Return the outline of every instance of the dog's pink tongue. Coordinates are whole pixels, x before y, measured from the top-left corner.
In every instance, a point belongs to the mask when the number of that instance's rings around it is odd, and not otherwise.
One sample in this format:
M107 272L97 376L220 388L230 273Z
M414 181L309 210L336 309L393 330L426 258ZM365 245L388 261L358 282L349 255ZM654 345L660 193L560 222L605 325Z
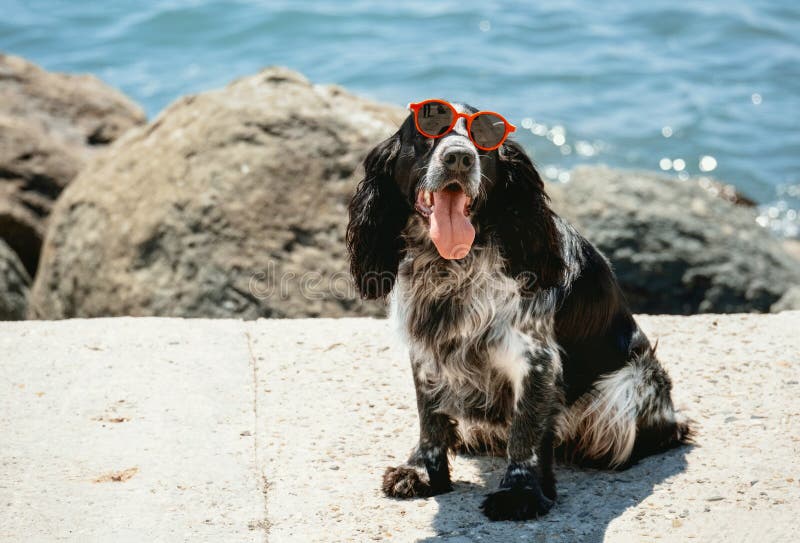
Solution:
M461 259L468 254L475 237L475 231L473 226L466 214L467 198L464 192L460 191L438 191L433 193L434 199L433 213L430 217L430 236L440 255L446 259Z

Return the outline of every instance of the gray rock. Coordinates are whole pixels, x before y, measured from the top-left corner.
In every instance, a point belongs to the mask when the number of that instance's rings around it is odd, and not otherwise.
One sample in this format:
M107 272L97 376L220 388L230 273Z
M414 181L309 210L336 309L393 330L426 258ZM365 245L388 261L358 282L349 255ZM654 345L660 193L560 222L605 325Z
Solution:
M77 173L83 162L71 149L53 139L40 127L25 120L0 114L0 237L13 247L31 274L35 271L41 244L45 234L47 217L54 201L66 185Z
M360 164L369 149L396 129L405 114L401 110L360 99L336 87L313 85L300 75L285 69L273 68L232 83L227 88L180 99L146 127L128 132L107 152L87 166L67 188L54 209L32 295L32 317L51 318L129 314L198 317L285 317L383 314L382 304L360 302L348 275L343 238L347 218L346 205L360 175Z
M0 113L29 120L38 124L48 133L65 144L73 147L85 157L90 157L97 146L104 146L112 142L132 127L143 123L146 119L141 108L119 91L107 85L93 75L78 75L48 72L20 57L0 54Z
M798 261L798 266L800 266L800 240L796 239L785 239L782 244L785 250Z
M602 166L575 168L568 184L549 187L556 209L575 224L587 238L598 246L611 261L628 299L636 312L686 314L701 312L735 312L768 311L790 286L800 283L800 266L768 232L755 224L755 210L735 205L709 193L694 179L683 182L656 174L615 170Z
M0 235L17 253L30 274L35 271L46 226L46 220L55 198L86 162L128 129L146 121L142 110L118 91L109 87L93 76L50 73L19 57L0 54Z
M26 310L26 302L30 284L30 279L24 267L17 256L4 241L0 238L0 320L21 320L25 318Z
M800 285L790 287L780 299L776 303L772 305L770 311L776 313L783 311L800 310Z
M343 240L347 203L360 174L360 163L367 150L393 131L405 115L402 110L357 98L336 87L313 85L294 71L274 67L218 90L178 100L148 126L129 131L109 151L91 162L65 191L55 208L31 298L30 316L45 318L112 315L145 315L253 318L384 314L382 304L360 302L347 273ZM636 312L669 313L768 311L790 285L800 284L800 269L777 241L755 223L755 210L722 199L715 185L696 179L683 182L653 174L617 171L602 167L576 168L569 186L552 186L555 206L609 256Z

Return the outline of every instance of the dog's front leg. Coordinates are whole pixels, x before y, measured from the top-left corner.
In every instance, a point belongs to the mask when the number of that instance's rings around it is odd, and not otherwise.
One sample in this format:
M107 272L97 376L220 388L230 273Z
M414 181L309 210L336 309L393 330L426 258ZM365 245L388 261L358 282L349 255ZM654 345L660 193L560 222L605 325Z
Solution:
M456 422L448 416L437 411L438 405L436 397L427 391L419 379L416 365L412 363L416 390L420 427L420 436L419 441L407 462L400 466L387 468L384 474L382 488L385 494L390 497L401 498L426 497L448 492L452 490L450 478L448 454L449 450L457 444L458 439Z
M552 471L552 458L551 427L555 402L554 364L558 362L556 350L542 346L531 351L526 355L527 371L514 410L508 438L508 466L499 490L487 496L481 507L487 517L493 520L523 520L536 518L548 512L552 506L555 495L555 483Z

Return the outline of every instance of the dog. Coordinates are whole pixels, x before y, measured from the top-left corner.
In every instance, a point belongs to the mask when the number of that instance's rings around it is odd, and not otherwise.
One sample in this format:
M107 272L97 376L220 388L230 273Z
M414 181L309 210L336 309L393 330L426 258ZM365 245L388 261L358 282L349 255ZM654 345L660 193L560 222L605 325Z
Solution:
M595 468L624 469L646 456L691 442L690 421L675 409L671 396L671 380L656 357L656 350L636 323L606 257L569 224L553 212L541 178L521 145L503 136L500 146L486 151L497 137L479 140L475 107L434 100L432 106L444 120L423 120L419 104L396 132L369 152L364 162L365 173L350 203L346 237L351 273L363 299L389 298L391 317L408 347L419 414L420 438L406 464L386 469L381 488L387 496L397 498L428 497L452 490L448 455L458 452L505 454L509 463L498 489L487 495L480 508L491 520L526 520L547 514L557 497L553 458ZM439 127L441 134L426 133Z

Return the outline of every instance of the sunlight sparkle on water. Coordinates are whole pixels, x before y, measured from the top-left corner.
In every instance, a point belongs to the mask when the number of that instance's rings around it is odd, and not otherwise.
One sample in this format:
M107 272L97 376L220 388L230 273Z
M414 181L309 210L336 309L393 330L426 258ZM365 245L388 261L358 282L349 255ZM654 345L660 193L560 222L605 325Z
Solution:
M544 124L533 122L530 129L533 134L539 136L543 136L547 134L548 128L546 124Z
M562 146L566 141L566 136L564 127L560 125L554 125L547 133L547 137L554 145L558 146Z
M708 172L713 171L717 167L717 163L716 159L712 156L708 155L705 155L700 158L699 165L699 169L703 172Z
M595 146L588 142L580 140L575 142L575 150L580 156L590 157L594 156L597 152Z
M795 238L800 236L800 210L793 208L791 204L785 200L780 200L771 204L759 206L759 215L756 222L761 226L769 229L780 236L790 238Z

